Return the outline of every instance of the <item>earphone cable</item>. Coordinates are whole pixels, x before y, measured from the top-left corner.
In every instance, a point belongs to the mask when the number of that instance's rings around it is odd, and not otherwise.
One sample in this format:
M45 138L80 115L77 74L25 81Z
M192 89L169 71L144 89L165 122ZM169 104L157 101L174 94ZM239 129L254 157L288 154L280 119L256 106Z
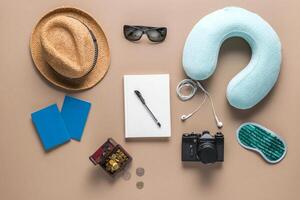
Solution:
M181 118L182 121L186 120L195 114L202 106L205 102L206 100L206 96L208 97L211 105L215 121L218 128L222 128L223 124L219 119L217 116L214 104L211 96L209 92L202 86L200 82L195 80L189 79L183 79L177 86L176 90L177 96L181 99L179 100L185 101L189 100L192 98L193 98L197 91L198 87L203 91L205 95L204 98L200 104L194 111L187 115L182 115ZM187 87L191 88L191 92L187 95L185 95L182 93L182 89Z

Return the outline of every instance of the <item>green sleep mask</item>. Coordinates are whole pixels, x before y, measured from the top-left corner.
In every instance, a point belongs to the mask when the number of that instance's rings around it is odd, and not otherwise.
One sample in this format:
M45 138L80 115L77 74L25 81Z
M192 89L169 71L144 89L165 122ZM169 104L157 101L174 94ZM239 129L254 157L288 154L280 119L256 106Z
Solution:
M249 122L250 123L245 123L240 126L237 131L236 136L236 137L238 141L241 146L247 149L253 150L259 153L267 162L272 163L276 163L282 160L287 152L287 148L286 144L282 138L278 135L272 131L260 125L255 123Z

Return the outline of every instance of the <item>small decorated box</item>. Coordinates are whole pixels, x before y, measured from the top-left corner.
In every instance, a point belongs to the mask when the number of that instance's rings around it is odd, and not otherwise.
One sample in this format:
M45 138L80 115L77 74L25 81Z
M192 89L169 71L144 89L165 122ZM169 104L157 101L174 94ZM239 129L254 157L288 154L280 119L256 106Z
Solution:
M100 164L99 165L111 176L113 176L117 174L117 173L121 171L131 162L132 158L122 146L117 143L111 138L109 138L94 154L89 157L89 159L96 165Z

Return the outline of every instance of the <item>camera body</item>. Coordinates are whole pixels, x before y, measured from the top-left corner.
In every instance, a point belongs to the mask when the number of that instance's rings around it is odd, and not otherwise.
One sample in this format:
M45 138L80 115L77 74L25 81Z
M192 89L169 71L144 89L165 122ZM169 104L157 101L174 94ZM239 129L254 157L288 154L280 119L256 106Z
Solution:
M219 162L223 162L224 160L224 137L222 133L218 131L215 135L211 135L208 131L203 131L201 135L201 133L197 133L183 134L182 139L182 161L196 161L201 162L205 164Z

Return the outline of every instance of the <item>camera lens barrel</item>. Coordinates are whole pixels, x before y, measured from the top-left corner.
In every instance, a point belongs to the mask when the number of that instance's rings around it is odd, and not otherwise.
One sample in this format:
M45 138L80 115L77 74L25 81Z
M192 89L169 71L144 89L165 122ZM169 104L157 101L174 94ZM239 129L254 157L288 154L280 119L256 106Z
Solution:
M210 142L204 142L198 146L198 152L197 152L199 157L202 162L206 164L209 163L213 163L217 161L217 151L215 147L215 145Z

